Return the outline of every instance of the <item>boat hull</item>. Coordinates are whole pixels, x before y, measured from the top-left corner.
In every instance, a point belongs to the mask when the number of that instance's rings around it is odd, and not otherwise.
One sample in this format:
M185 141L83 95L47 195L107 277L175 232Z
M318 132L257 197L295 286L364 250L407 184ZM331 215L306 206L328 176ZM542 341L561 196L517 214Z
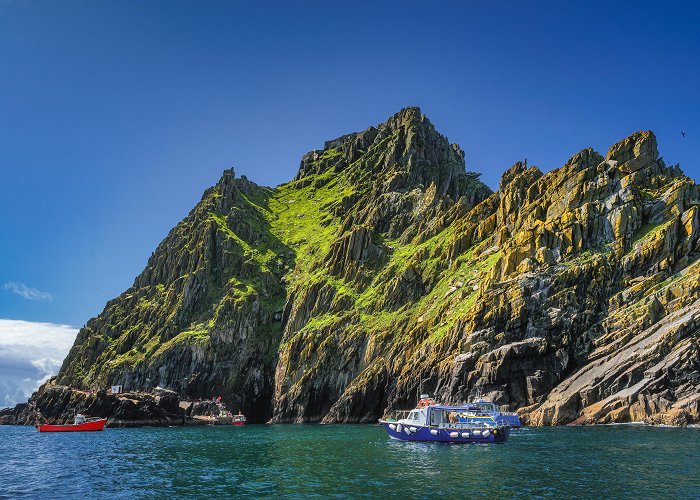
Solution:
M237 426L242 426L246 424L246 422L244 421L236 421L232 422L232 425Z
M57 425L47 424L37 425L39 432L72 432L95 431L101 431L104 429L107 419L101 419L99 420L91 421L79 424Z
M446 428L440 429L421 426L404 425L397 422L379 421L383 426L391 438L404 441L431 442L458 443L466 444L475 443L501 443L506 442L510 434L510 427L495 427L491 429L452 429Z

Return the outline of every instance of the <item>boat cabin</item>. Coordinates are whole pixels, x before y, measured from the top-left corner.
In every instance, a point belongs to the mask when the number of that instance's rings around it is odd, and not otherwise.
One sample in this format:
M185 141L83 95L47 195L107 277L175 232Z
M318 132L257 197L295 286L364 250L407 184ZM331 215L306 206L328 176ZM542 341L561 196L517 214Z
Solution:
M464 406L453 406L435 405L430 408L429 417L429 424L431 427L446 428L461 428L472 427L475 422L469 419L468 408ZM480 425L490 426L486 423L480 423Z
M482 427L491 427L496 423L472 420L475 415L483 415L481 408L471 409L471 405L467 406L430 405L424 408L418 408L405 412L403 417L396 422L408 426L425 426L438 428L453 429L472 428L477 424ZM493 420L489 415L488 420Z
M476 402L470 403L469 402L467 412L470 416L473 415L492 415L498 412L499 408L494 402L481 401Z
M419 408L412 410L408 411L405 417L397 421L406 425L419 425L423 426L426 425L429 407Z

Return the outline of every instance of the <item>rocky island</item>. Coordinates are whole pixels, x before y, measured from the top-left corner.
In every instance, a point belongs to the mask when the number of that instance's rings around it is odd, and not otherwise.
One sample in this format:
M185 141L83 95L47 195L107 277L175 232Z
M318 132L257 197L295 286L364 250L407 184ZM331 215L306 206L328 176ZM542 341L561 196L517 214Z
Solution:
M522 160L506 170L495 193L465 168L465 152L442 136L418 108L406 108L376 127L342 136L303 156L296 178L275 188L261 187L229 170L158 246L134 284L81 329L56 379L41 387L28 404L2 413L3 423L29 423L26 416L36 410L56 419L72 407L130 422L175 425L184 422L178 399L220 396L255 422L373 422L389 411L412 406L420 390L446 403L461 402L478 392L517 412L531 426L639 421L683 425L700 421L700 188L676 166L669 166L661 159L653 132L639 131L611 146L605 155L588 148L573 155L564 166L546 173ZM156 399L146 395L119 402L103 393L114 383L143 394L160 385L174 394ZM75 392L96 390L82 399Z

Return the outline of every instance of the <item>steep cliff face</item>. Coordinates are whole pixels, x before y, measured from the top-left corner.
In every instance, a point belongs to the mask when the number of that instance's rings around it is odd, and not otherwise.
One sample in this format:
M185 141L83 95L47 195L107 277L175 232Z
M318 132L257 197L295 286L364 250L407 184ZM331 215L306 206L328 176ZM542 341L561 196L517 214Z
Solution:
M185 396L202 397L221 395L256 419L266 419L269 413L274 362L281 332L282 311L285 300L285 289L282 283L285 263L293 262L293 252L271 233L264 211L273 191L257 186L227 170L217 185L205 192L201 201L170 233L151 256L145 269L136 279L132 287L106 305L105 310L81 329L58 377L58 382L85 388L100 388L119 383L132 390L146 390L158 386L170 388Z
M474 308L463 316L464 327L452 330L443 352L452 354L436 360L443 368L428 377L445 400L457 400L473 392L477 387L502 403L519 409L528 422L535 424L645 420L675 424L698 420L698 351L699 331L698 285L699 187L675 168L667 168L658 155L652 132L639 132L611 147L605 158L588 149L572 157L565 166L546 175L518 164L505 174L491 212L482 222L497 234L475 244L498 248L502 254L480 286Z
M464 171L463 153L439 134L417 108L407 108L376 128L328 142L323 150L304 155L297 180L274 189L260 187L228 170L214 188L207 190L199 204L161 243L131 288L109 303L99 316L89 321L81 331L58 376L58 383L87 388L99 388L118 383L132 390L147 390L156 386L167 387L187 397L221 396L236 407L241 407L252 420L266 420L272 416L274 372L284 325L306 323L297 312L310 286L320 291L326 280L341 283L347 278L362 283L386 257L381 234L405 235L447 209L458 200L469 207L484 198L491 190ZM330 297L328 285L323 292ZM346 297L345 307L352 308Z
M310 175L322 176L331 173L353 190L332 211L339 219L337 228L327 239L330 245L309 262L297 265L291 282L275 384L274 421L313 421L326 417L333 406L361 376L383 377L386 362L384 345L390 345L411 318L408 312L434 286L436 277L446 263L437 255L427 255L432 249L412 244L416 236L442 221L454 206L465 212L490 195L490 190L477 179L478 175L465 173L463 151L440 135L417 108L407 108L377 128L326 143L326 149L304 157L296 183L307 183ZM341 418L353 420L372 419L382 411L386 403L383 392L387 380L375 378L377 393L353 408L353 414ZM338 158L332 171L323 163L314 168L309 165L309 158ZM431 260L430 268L420 269L423 258Z
M418 108L406 108L378 126L325 143L324 149L305 154L294 181L270 190L227 173L159 246L135 284L82 329L60 372L58 382L84 387L121 383L134 390L161 385L191 397L220 394L256 420L350 422L373 421L387 411L411 406L419 391L435 393L444 402L459 402L479 391L512 408L533 424L643 420L681 424L698 420L700 411L700 286L699 281L700 191L693 181L660 159L652 132L639 132L612 146L605 157L588 148L575 155L564 166L546 174L521 162L506 171L495 194L465 169L464 152L439 134Z

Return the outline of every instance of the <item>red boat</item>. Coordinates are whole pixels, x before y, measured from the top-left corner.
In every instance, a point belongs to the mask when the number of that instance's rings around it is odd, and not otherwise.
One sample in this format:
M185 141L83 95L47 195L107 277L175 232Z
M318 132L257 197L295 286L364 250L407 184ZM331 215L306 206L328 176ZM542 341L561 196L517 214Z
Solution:
M42 424L36 426L39 432L65 432L88 431L101 431L104 429L107 419L103 418L87 418L83 415L78 414L75 417L73 424L58 425L48 424Z
M240 414L234 415L232 417L232 425L240 426L245 425L247 420L245 416L243 414L239 413Z

